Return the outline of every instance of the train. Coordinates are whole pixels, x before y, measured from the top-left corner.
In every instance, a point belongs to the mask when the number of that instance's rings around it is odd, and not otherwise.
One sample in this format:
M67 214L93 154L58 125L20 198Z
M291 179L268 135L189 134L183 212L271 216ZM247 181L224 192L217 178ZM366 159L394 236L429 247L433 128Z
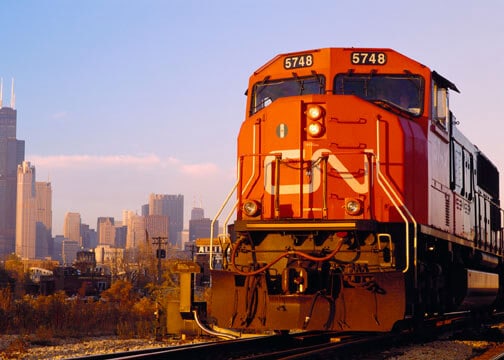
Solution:
M323 48L277 55L252 73L247 88L246 114L237 138L237 180L234 190L236 203L233 211L236 217L227 235L212 240L223 251L213 254L220 262L211 266L211 287L202 321L210 328L246 333L282 332L298 330L390 332L403 322L462 312L494 312L502 307L504 295L503 257L504 253L502 215L499 196L499 171L492 161L457 128L458 122L449 102L450 95L460 92L455 84L427 66L389 48L351 48Z

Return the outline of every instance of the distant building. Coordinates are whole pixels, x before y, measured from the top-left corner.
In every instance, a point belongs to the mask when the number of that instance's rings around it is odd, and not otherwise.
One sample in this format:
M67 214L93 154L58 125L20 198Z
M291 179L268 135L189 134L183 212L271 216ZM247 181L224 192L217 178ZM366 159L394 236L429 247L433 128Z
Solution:
M79 250L76 255L76 259L74 262L73 266L78 269L81 273L81 274L94 272L97 264L96 263L96 259L95 254L93 251L89 251Z
M18 177L16 225L16 254L25 259L46 258L52 254L53 241L52 238L52 193L51 184L46 182L36 182L35 169L28 161L24 161L18 168Z
M194 241L199 238L209 238L211 234L211 230L212 220L204 217L204 210L201 208L193 208L191 212L191 218L189 221L189 241ZM213 235L214 238L217 238L219 225L217 220L214 224Z
M36 194L35 200L36 216L35 214L36 222L36 258L43 258L50 257L53 252L52 223L52 188L50 182L35 182Z
M69 266L73 264L77 257L77 253L80 249L79 243L77 241L73 240L63 240L62 245L62 256L63 264L67 266Z
M100 233L101 225L105 223L106 223L114 225L115 223L114 217L98 217L97 220L97 225L96 229L98 236L98 244L100 244Z
M183 195L182 195L150 194L149 201L149 215L163 215L168 216L169 225L168 240L169 244L181 248L181 233L183 230L184 197Z
M15 253L23 259L34 259L36 253L35 238L36 240L35 201L35 169L28 161L24 161L18 168L17 173L17 197L16 228L16 240Z
M124 258L125 250L120 248L108 246L109 245L100 245L96 247L95 252L97 268L106 269L110 270L104 270L105 273L109 272L115 275L123 271L122 266L124 262Z
M126 225L122 225L118 226L116 223L115 230L115 247L122 248L123 250L126 246L127 236L127 227Z
M52 259L57 261L60 263L58 264L63 264L62 251L62 245L64 240L68 240L62 235L55 235L53 239L53 251L51 255Z
M146 243L147 240L146 237L145 221L143 216L134 215L129 217L128 221L127 230L126 249L137 249L141 243Z
M193 207L191 210L191 219L189 220L199 220L204 218L204 209L199 207Z
M185 249L186 244L189 240L189 231L188 229L184 229L181 233L181 237L182 249Z
M98 235L98 244L101 245L106 245L115 246L115 228L113 218L100 218L103 220L99 222Z
M163 238L165 242L168 238L169 229L169 225L168 216L164 215L149 215L144 217L145 221L145 227L150 239L159 237Z
M25 141L16 139L17 112L15 109L15 104L14 85L12 85L11 100L10 107L3 107L3 84L0 82L0 256L11 254L15 251L16 222L17 176L17 167L23 163L25 152Z
M63 228L64 235L67 239L75 241L82 247L82 240L80 230L81 232L81 217L79 213L67 212L65 216L64 223L64 230Z
M94 229L90 228L90 225L88 224L81 223L81 232L80 230L82 242L81 245L82 248L88 250L93 249L97 244L98 243L96 231Z

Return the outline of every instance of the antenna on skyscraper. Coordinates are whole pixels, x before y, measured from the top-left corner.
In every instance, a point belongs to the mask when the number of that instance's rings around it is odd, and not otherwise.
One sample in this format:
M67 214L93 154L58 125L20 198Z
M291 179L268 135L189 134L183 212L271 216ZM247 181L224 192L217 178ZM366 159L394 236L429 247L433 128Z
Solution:
M3 78L0 78L0 108L4 107L3 106Z
M15 109L15 100L14 83L14 78L12 78L12 82L11 97L11 108L14 109Z

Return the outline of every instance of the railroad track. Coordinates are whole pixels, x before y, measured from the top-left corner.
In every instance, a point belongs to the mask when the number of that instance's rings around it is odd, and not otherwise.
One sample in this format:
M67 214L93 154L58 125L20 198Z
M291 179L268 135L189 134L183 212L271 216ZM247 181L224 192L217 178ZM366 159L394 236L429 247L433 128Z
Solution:
M185 360L194 359L208 360L215 359L243 360L248 359L262 360L271 359L311 359L315 356L321 359L325 358L332 359L336 356L346 356L352 353L358 352L362 353L363 349L374 348L379 344L383 346L397 338L397 334L373 334L369 333L357 334L305 333L298 334L265 336L252 338L186 345L163 348L133 351L120 353L97 355L76 358L72 360L95 359L167 359L174 360L181 359Z
M353 333L305 332L286 335L274 335L232 340L223 340L211 342L176 346L111 354L97 355L76 358L72 360L91 359L154 359L186 360L193 359L217 359L242 360L251 359L258 360L281 359L343 359L358 359L364 356L371 359L374 355L379 357L381 352L396 346L432 341L442 334L446 338L451 332L457 332L461 329L482 328L470 323L470 318L459 314L455 314L450 317L440 317L426 323L427 327L421 334L406 330L401 332L387 333ZM480 358L485 360L490 359L494 360L503 358L494 356ZM489 339L489 333L484 333L483 337ZM493 355L500 354L496 350ZM469 333L469 338L475 335Z

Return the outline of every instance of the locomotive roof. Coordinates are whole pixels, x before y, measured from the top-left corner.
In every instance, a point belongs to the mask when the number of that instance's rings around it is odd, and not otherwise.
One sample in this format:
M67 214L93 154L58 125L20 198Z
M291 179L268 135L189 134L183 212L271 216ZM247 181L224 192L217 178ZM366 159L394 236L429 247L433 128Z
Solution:
M399 52L393 49L389 48L370 48L364 47L360 48L354 47L326 47L328 48L310 49L300 51L290 52L279 54L264 64L254 72L254 76L258 74L265 68L269 66L280 58L287 56L291 56L300 54L320 52L342 51L365 52L383 52L394 53L410 60L418 63L418 61L414 60ZM435 71L431 71L432 77L440 86L442 86L460 93L458 89L455 84Z

